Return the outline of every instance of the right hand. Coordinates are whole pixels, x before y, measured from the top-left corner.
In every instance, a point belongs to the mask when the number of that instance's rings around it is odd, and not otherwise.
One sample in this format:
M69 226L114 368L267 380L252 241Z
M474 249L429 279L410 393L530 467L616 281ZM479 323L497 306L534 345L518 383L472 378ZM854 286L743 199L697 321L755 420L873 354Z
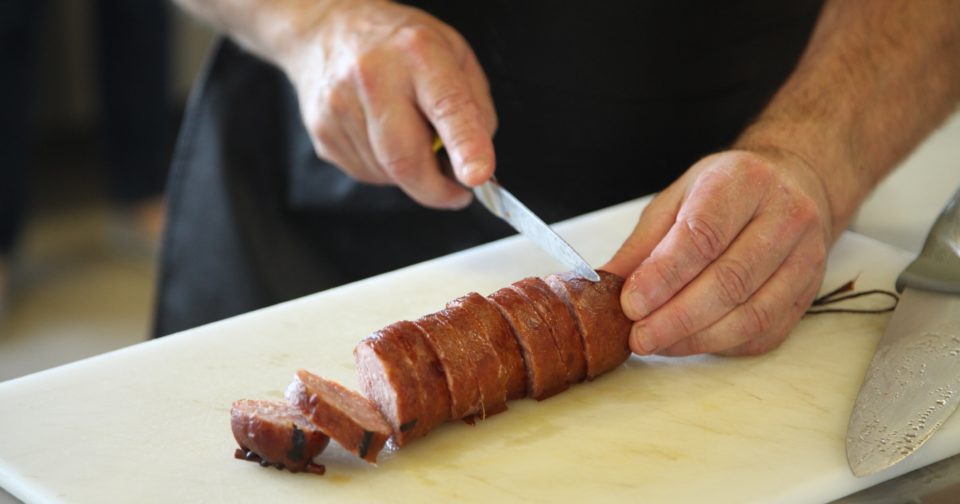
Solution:
M336 3L310 28L308 37L291 52L283 65L297 90L302 116L318 156L335 164L357 180L368 183L396 185L422 205L437 208L461 208L470 203L471 193L441 172L431 145L435 131L444 143L458 181L467 186L477 186L493 176L495 162L492 138L497 121L486 78L471 48L456 30L420 10L382 0L352 0Z

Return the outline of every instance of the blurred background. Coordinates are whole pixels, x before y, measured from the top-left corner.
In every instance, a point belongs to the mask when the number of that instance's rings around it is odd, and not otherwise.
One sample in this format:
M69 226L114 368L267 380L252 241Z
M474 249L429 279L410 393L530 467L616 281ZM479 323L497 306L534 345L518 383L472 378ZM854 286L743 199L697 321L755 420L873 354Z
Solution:
M0 5L0 55L5 69L0 75L0 257L0 381L143 341L147 336L151 319L158 239L162 227L164 179L184 104L213 38L212 31L182 13L167 0L4 0Z

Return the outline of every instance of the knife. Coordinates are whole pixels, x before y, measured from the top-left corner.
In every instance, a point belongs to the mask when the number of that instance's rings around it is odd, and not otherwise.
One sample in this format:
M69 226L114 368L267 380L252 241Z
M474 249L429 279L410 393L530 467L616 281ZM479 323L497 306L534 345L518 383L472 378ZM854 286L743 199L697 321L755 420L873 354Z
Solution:
M597 273L583 257L548 225L492 177L490 180L472 189L475 196L490 212L504 220L520 233L530 239L550 255L582 277L594 282L599 282L600 278ZM442 151L443 145L439 137L434 137L433 151L439 155L442 168L447 174L452 176L452 169L447 155Z
M887 326L868 369L848 424L846 450L849 465L856 476L865 476L887 468L906 458L924 444L954 411L960 401L960 188L941 212L930 231L920 254L897 278L897 289L903 294Z

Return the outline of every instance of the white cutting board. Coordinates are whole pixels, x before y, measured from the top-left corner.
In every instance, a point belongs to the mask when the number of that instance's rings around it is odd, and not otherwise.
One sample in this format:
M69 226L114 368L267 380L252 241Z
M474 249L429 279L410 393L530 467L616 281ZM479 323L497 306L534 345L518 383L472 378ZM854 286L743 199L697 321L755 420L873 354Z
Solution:
M26 501L96 502L426 502L436 500L466 502L592 502L633 500L649 502L813 502L830 500L960 451L960 424L951 420L924 449L895 469L870 478L856 480L845 466L844 433L853 400L888 315L828 315L805 319L781 348L759 358L633 358L614 372L540 403L528 399L510 403L510 410L475 426L450 423L403 450L384 455L379 467L364 466L334 447L325 456L327 476L296 475L234 460L228 413L231 401L241 398L277 399L299 366L356 387L351 349L367 333L399 319L417 317L472 289L486 294L524 276L546 274L557 265L523 239L513 238L214 324L0 384L0 485ZM826 287L833 287L859 274L858 288L889 288L910 255L862 236L847 234L832 252ZM558 228L594 264L602 264L632 228L645 198L572 220Z

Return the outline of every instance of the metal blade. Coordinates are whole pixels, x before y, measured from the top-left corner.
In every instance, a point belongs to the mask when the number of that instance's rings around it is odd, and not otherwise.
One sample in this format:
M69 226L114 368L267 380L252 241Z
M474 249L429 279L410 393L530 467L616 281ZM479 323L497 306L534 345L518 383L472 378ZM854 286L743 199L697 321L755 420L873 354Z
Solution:
M495 215L504 219L519 232L532 240L545 251L584 278L596 282L600 281L600 277L587 262L565 241L542 220L515 197L495 181L491 180L473 189L475 195L480 202Z
M878 346L855 404L847 429L847 458L854 475L863 476L885 469L910 455L928 440L956 408L960 399L960 296L956 295L906 288Z

